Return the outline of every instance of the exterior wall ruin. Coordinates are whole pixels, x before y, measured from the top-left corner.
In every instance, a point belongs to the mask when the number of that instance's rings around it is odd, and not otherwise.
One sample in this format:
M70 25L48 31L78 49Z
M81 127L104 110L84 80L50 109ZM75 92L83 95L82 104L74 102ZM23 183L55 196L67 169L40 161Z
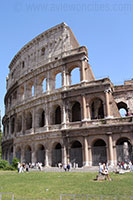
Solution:
M133 141L133 81L127 81L124 85L118 86L113 85L109 78L106 78L96 81L88 61L88 52L85 46L80 46L70 28L64 22L46 31L35 38L23 47L14 57L9 67L10 71L7 80L7 92L5 96L5 115L2 120L4 129L2 143L2 157L10 162L14 156L19 158L21 162L41 162L46 166L57 166L59 162L66 163L78 164L79 167L96 165L101 161L107 162L112 165L116 165L118 161L124 160L127 161L133 159L133 150L132 152ZM72 71L78 67L80 74L80 82L76 84L72 85ZM129 156L119 155L120 148L123 150L125 142L128 146L127 152ZM61 87L56 89L56 76L61 73ZM126 109L126 116L121 117L119 110Z

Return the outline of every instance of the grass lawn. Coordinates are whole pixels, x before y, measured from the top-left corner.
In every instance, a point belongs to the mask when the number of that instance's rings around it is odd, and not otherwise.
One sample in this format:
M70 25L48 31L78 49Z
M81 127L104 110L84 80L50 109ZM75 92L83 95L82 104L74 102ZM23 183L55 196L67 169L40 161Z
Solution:
M4 171L0 171L0 192L13 192L15 196L15 200L59 200L60 194L78 194L101 195L133 195L133 173L128 173L121 175L115 174L111 174L112 181L103 181L99 182L94 180L97 174L98 173L74 172L62 172L58 173L50 172L32 172L19 174L16 172Z

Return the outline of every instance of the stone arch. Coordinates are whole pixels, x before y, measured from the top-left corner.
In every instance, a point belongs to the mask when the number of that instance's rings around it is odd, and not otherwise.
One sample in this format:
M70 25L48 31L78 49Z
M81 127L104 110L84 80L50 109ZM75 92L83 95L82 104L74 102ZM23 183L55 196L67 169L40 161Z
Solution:
M36 116L37 123L37 127L44 127L45 125L45 112L43 108L40 108L37 113Z
M18 146L16 149L16 158L20 160L18 161L21 161L21 148Z
M59 163L62 163L62 148L61 143L56 143L53 145L52 152L52 166L58 166Z
M61 120L62 122L61 117L61 109L60 105L56 104L58 105L54 105L52 109L51 116L51 121L52 119L51 123L54 124L61 124Z
M76 102L73 103L72 108L72 122L79 121L81 121L81 108L80 103L76 101Z
M37 147L36 155L37 159L37 162L42 163L42 165L45 165L45 148L43 144L38 144Z
M91 117L92 121L94 119L100 119L104 118L104 107L102 99L98 98L95 98L91 101L90 106Z
M55 88L57 89L62 87L62 72L60 70L57 74L56 72L55 79Z
M116 141L116 145L117 161L119 162L123 162L121 161L125 162L129 162L131 160L132 162L133 158L133 147L132 147L130 139L126 137L122 137L120 138Z
M44 56L45 54L45 50L46 52L45 47L42 47L41 52L41 56Z
M81 79L81 77L80 70L81 72L80 67L79 65L71 65L73 66L69 67L69 85L72 85L80 83Z
M93 141L92 146L92 165L95 166L99 165L99 163L104 162L106 163L107 161L107 154L106 147L106 143L103 139L99 138L101 139L97 139Z
M8 160L8 149L6 149L5 152L5 160Z
M20 132L22 129L22 116L20 114L17 118L16 129L17 132Z
M122 117L128 116L128 108L127 104L121 101L122 102L117 103L117 106L121 116Z
M35 95L35 91L34 82L32 81L28 83L27 86L27 92L28 96L34 96Z
M7 125L6 123L7 127L7 135L9 135L9 119L7 119Z
M11 146L9 150L9 162L11 165L13 158L13 146Z
M82 149L82 145L78 140L74 140L76 141L71 142L70 149L70 153L69 151L70 157L70 162L72 165L76 164L79 166L77 167L82 167L83 165L83 156Z
M12 117L11 120L11 134L13 134L15 130L15 117Z
M32 163L32 150L30 145L26 145L25 150L25 162L28 163Z
M33 84L32 86L32 96L36 95L35 94L35 88Z
M51 73L52 79L50 80L51 88L57 89L62 87L62 69L56 69Z
M77 84L80 83L80 68L78 67L74 67L76 68L72 69L71 74L71 85Z
M57 107L55 110L55 124L61 124L61 108L62 107L58 106Z
M43 93L47 91L47 80L44 76L44 78L42 82L42 87Z
M32 128L32 114L29 110L29 112L27 112L26 117L26 130L28 130Z
M45 75L42 75L42 76L38 78L38 87L39 93L45 93L47 90L46 86L47 88L47 79Z

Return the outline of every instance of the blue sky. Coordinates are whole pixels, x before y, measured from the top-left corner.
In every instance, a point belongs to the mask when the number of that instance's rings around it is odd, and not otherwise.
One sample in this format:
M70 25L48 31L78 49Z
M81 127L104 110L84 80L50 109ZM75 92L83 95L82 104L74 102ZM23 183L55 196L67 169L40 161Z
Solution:
M3 117L4 113L4 96L6 92L6 77L8 74L8 67L13 57L25 44L36 36L49 28L65 21L71 28L81 46L85 45L88 49L89 62L92 68L94 74L97 79L105 77L109 77L114 84L122 84L125 80L133 78L133 0L83 0L48 0L50 1L42 0L1 0L0 5L0 77L0 109Z

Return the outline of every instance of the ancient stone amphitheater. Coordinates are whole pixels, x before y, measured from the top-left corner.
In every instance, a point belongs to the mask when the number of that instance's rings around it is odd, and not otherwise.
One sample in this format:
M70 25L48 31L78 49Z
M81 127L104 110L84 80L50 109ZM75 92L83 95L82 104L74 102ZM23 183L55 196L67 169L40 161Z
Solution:
M102 161L115 165L119 161L126 161L133 160L133 150L132 152L133 139L133 80L125 81L124 85L115 86L108 77L96 81L88 61L88 55L86 46L80 46L73 33L69 27L64 23L49 29L33 39L20 50L14 57L9 66L9 73L7 79L7 92L5 96L5 115L2 120L4 129L2 144L2 157L11 163L14 156L19 158L21 162L26 162L31 163L42 162L44 166L56 166L60 163L70 163L79 167L97 165ZM76 69L76 79L80 81L73 85L73 77ZM121 112L125 112L123 117Z

